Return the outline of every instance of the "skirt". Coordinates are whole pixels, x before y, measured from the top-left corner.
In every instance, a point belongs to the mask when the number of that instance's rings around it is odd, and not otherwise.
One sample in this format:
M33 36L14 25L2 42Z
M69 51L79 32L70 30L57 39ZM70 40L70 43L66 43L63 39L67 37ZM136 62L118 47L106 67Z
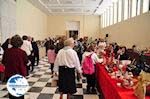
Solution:
M75 68L69 68L66 66L59 66L59 78L58 76L59 79L58 80L59 92L62 92L64 94L72 94L77 92L76 88L75 77Z

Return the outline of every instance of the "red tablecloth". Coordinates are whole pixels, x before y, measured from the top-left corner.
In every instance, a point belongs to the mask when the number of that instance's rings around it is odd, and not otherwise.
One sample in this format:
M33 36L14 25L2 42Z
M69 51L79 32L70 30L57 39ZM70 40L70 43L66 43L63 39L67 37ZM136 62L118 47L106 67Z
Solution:
M96 67L97 69L96 68L97 75L98 83L101 88L102 91L104 95L105 99L137 99L137 98L134 94L134 93L133 89L127 89L120 87L117 86L117 82L116 80L111 78L108 74L103 65L99 64L98 63ZM146 97L146 99L150 99L150 97Z
M150 53L145 53L145 56L150 56Z

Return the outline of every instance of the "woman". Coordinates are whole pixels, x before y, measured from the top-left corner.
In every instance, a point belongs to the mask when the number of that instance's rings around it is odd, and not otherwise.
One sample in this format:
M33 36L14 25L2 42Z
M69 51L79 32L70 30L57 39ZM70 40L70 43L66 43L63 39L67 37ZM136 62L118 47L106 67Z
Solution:
M54 45L50 45L49 44L47 53L48 59L49 64L50 62L50 66L52 74L53 74L53 71L55 59L56 58L55 47ZM52 75L52 77L53 77L53 76Z
M121 60L128 60L129 56L127 55L127 51L125 46L124 45L121 49L120 53L119 51L119 55L118 59Z
M77 89L76 91L75 75L75 70L76 68L81 78L81 69L79 59L75 50L73 50L74 45L74 41L73 38L70 38L64 41L64 48L59 51L56 57L56 59L54 65L54 72L57 72L58 70L58 66L59 68L59 80L58 78L59 82L58 80L59 91L61 92L60 99L64 98L63 97L63 94L67 94L67 99L70 99L70 95L74 93L76 93Z
M23 43L23 42L19 35L16 35L12 37L11 40L11 45L14 47L6 49L6 51L5 51L3 56L2 63L4 64L5 68L5 75L6 81L12 76L16 74L19 74L25 77L27 73L26 68L28 60L26 52L21 49L20 48ZM15 97L11 95L9 95L9 98L12 99L24 99L24 96L19 97Z
M30 60L31 63L32 61L32 57L31 52L33 49L31 43L28 39L28 36L24 35L23 37L22 35L23 43L21 46L21 49L26 52L27 55L29 60ZM33 69L33 65L32 64L28 64L30 65L26 67L27 69L27 75L29 75L29 72L31 66Z

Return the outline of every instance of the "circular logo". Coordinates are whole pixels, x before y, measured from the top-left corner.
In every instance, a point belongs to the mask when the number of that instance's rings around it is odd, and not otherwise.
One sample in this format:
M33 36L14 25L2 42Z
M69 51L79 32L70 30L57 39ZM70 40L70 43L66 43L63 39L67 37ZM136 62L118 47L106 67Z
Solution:
M25 78L22 76L17 74L9 78L8 82L7 83L7 88L9 93L14 96L19 97L23 95L28 91L29 87L29 85L26 79L27 78Z

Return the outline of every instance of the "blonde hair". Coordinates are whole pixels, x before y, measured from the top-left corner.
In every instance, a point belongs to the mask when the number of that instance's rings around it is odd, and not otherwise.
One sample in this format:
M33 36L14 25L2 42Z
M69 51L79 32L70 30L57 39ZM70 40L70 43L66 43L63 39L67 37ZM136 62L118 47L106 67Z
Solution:
M74 43L74 39L72 38L68 38L68 39L64 41L64 46L69 46Z

